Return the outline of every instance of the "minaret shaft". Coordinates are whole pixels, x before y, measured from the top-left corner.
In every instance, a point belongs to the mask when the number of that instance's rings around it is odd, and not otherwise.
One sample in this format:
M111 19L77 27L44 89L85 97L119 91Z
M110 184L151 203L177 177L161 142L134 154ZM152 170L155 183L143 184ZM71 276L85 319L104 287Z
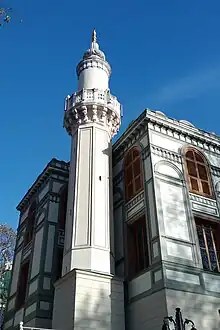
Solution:
M75 268L82 269L87 269L99 272L109 273L114 273L113 264L111 261L110 230L113 225L110 213L111 208L110 206L111 196L109 180L109 171L111 164L111 143L109 134L107 130L95 124L89 124L81 126L72 137L72 148L70 177L66 224L66 234L64 251L63 270L63 275Z

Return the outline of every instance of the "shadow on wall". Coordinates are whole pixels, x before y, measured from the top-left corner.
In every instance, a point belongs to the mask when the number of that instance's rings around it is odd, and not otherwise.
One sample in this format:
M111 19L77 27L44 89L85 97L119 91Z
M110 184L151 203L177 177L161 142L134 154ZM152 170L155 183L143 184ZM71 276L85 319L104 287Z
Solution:
M94 290L94 287L91 291L93 292L82 295L81 294L82 300L75 305L75 312L74 329L88 329L117 330L124 330L124 301L122 298L120 301L121 293L119 292L115 292L115 284L114 286L114 291L108 294L105 289L100 289Z
M193 215L189 209L191 207L184 178L179 174L179 170L176 170L176 174L163 164L163 168L157 168L156 175L159 174L156 179L156 184L158 215L158 223L161 237L162 247L162 252L164 263L167 267L166 274L167 278L166 289L166 301L169 316L174 316L176 307L180 307L183 314L183 318L188 318L193 320L198 330L220 330L220 316L218 311L220 307L220 297L215 293L219 293L220 277L220 273L213 272L204 270L205 278L205 284L202 273L197 267L202 267L200 260L200 248L198 240L197 231L198 230L200 245L203 244L200 234L200 223L193 218ZM203 255L203 264L208 257ZM211 236L212 228L208 234L202 234ZM213 243L210 238L209 249ZM204 209L199 212L204 216ZM205 246L202 252L205 253ZM166 260L170 263L166 265ZM208 215L205 219L207 222ZM211 222L208 223L210 228ZM214 260L214 252L212 255ZM207 250L207 244L205 245ZM171 269L171 263L173 264ZM206 269L214 265L213 264Z
M175 316L175 308L180 307L182 312L183 320L190 319L194 322L196 329L201 330L220 330L220 318L218 310L220 303L220 299L212 296L201 295L189 292L177 291L172 290L168 290L168 304L169 316ZM190 329L190 325L189 327L186 329Z

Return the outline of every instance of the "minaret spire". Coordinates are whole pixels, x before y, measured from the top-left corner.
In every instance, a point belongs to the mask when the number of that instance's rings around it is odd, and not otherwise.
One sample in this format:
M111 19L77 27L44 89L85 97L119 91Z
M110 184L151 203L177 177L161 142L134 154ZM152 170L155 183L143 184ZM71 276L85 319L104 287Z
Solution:
M96 31L97 30L93 29L92 36L92 42L96 43L97 41L97 36Z

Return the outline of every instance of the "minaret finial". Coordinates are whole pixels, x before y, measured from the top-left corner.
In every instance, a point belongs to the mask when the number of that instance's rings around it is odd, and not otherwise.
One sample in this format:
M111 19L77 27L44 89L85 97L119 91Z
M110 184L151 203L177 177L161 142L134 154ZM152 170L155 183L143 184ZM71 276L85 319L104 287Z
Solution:
M97 30L93 29L92 36L92 42L95 42L96 44L97 40L96 31Z

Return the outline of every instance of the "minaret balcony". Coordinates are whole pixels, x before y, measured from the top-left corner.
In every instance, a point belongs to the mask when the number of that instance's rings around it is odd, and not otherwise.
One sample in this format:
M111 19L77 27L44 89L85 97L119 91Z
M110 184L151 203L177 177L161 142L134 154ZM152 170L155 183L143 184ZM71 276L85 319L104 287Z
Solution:
M112 111L120 118L121 112L121 105L118 101L116 97L110 94L109 90L105 90L105 91L97 89L82 89L71 96L67 96L66 98L65 105L65 111L68 111L79 106L84 105L96 104L97 105L102 105L106 107Z

